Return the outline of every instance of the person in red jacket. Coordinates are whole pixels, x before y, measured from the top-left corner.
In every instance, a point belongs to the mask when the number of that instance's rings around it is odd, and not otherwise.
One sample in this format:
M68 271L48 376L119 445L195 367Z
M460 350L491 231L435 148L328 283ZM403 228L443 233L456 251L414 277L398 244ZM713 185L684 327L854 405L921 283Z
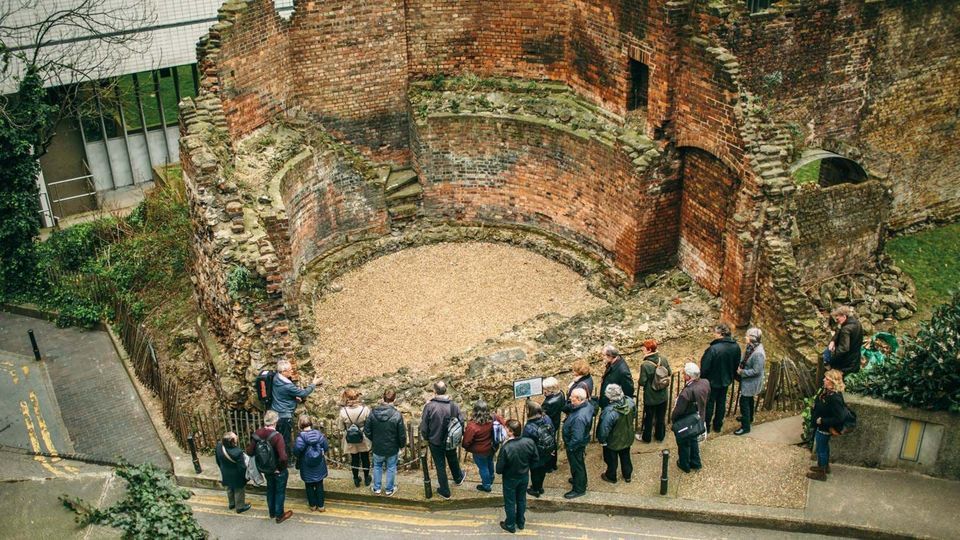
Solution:
M488 405L484 400L477 400L474 405L472 416L465 426L461 446L471 453L474 461L478 468L481 481L475 489L486 492L491 492L494 478L494 464L493 460L495 451L494 444L494 419L502 426L506 426L504 419L490 412Z

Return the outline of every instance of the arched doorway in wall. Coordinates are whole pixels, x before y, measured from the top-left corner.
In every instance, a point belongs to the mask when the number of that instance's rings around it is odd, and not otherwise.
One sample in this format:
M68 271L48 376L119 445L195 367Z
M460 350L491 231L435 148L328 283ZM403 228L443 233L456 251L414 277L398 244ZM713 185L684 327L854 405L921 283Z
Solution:
M693 147L681 148L682 161L682 197L680 217L680 239L678 256L680 267L713 294L720 294L725 260L725 232L735 204L735 195L739 186L739 177L717 157L707 151Z
M825 188L845 183L859 183L867 180L868 176L863 167L855 161L832 152L820 149L807 150L796 162L791 165L790 170L797 184L816 183Z

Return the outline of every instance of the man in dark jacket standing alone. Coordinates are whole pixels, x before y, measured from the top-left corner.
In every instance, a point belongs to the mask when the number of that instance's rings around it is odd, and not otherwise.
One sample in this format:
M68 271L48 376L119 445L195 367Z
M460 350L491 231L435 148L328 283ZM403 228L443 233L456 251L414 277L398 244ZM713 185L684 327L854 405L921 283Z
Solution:
M406 447L407 441L404 421L402 416L393 405L397 393L391 389L386 389L383 394L383 403L372 410L364 425L364 433L371 442L373 457L373 478L372 489L373 493L379 495L381 491L383 470L386 469L386 481L385 492L386 496L392 496L397 490L395 483L400 449Z
M246 467L243 449L238 446L238 436L232 432L227 432L216 446L215 451L216 462L221 472L221 483L227 489L229 509L235 509L237 513L242 513L250 509L251 505L245 503Z
M587 475L585 463L585 452L590 436L590 430L594 413L594 405L587 399L586 391L579 387L572 390L569 397L571 409L563 423L562 434L571 471L572 481L572 489L563 496L569 500L586 494L587 482Z
M603 375L600 388L599 403L601 409L609 405L610 401L606 396L606 389L609 384L616 384L620 386L623 394L629 397L634 397L635 389L631 371L627 363L616 348L612 344L608 344L603 347L601 354L605 362L606 368Z
M700 370L696 364L689 362L684 367L684 374L685 386L678 396L674 410L671 416L671 421L675 423L682 418L694 414L700 414L702 418L707 404L707 400L711 390L709 383L700 377ZM678 452L678 467L685 473L702 468L699 449L699 442L697 437L681 438L677 436Z
M437 492L440 497L447 499L451 498L451 493L446 472L447 465L456 485L461 485L467 474L461 470L458 459L457 450L462 439L463 416L459 408L447 394L446 384L442 381L437 381L433 386L435 396L425 405L421 418L420 431L421 439L428 442L431 455L435 465L439 487ZM448 430L451 418L455 418L460 422L461 430L461 440L452 441L456 444L448 450L447 446Z
M845 375L859 372L861 365L861 353L863 342L863 331L859 320L855 317L853 309L848 306L840 306L832 311L831 315L838 326L836 333L823 354L825 370L835 369L839 370Z
M525 526L526 492L531 467L536 466L539 460L538 451L533 439L521 436L522 428L518 420L512 419L506 423L508 438L500 449L495 469L497 473L502 475L502 488L506 519L500 522L500 527L507 532L515 533L517 528L523 530Z
M727 390L733 380L740 363L741 353L740 347L732 336L729 326L723 323L718 323L715 327L715 338L703 354L700 364L700 377L709 381L710 393L706 408L706 415L703 419L708 429L715 433L719 433L722 428L726 407Z

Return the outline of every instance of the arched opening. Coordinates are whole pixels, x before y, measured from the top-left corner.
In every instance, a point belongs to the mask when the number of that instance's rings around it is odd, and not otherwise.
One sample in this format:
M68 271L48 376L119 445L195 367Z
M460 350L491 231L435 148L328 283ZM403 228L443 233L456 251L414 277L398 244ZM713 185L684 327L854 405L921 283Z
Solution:
M734 207L735 194L739 185L739 177L715 156L698 148L688 147L682 149L682 179L683 185L680 218L680 235L679 262L682 269L713 294L720 294L725 256L724 234Z
M797 184L815 183L824 188L846 183L859 183L867 180L867 174L861 165L855 161L825 150L812 150L806 152L791 166L790 171Z

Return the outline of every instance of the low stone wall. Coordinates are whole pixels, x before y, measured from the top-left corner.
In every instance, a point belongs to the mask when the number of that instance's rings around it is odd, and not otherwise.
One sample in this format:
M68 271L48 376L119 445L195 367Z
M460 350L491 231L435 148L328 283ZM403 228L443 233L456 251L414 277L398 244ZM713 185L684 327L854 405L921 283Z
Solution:
M904 469L951 479L960 479L960 415L902 407L886 401L854 394L845 394L846 405L858 415L858 426L853 432L831 439L831 457L835 462L872 467ZM912 438L908 435L910 421L921 422ZM919 448L914 452L916 448L910 441L919 436Z

